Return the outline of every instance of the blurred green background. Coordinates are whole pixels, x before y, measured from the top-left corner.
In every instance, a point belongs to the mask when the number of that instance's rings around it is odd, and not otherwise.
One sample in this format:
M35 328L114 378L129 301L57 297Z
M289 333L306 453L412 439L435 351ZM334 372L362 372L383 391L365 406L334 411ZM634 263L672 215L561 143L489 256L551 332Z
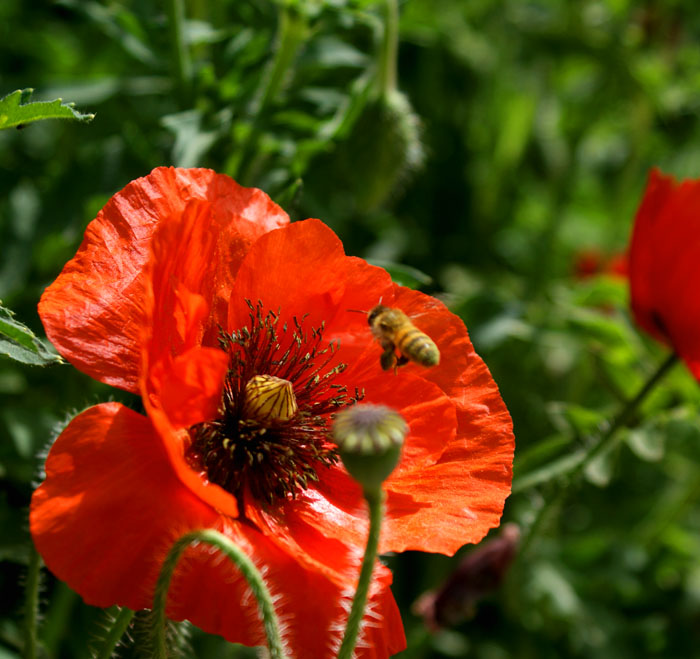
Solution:
M421 592L439 585L471 547L451 558L413 553L388 558L410 643L402 657L548 658L563 657L693 657L700 646L700 441L698 384L678 364L612 444L573 482L566 471L663 360L667 352L637 332L628 313L625 278L604 273L611 258L623 253L648 171L654 165L680 176L700 176L700 13L695 2L679 0L408 0L400 5L398 58L392 56L385 2L338 0L185 2L187 59L179 66L165 3L94 0L0 2L0 95L33 86L37 101L60 97L97 116L91 124L49 121L0 132L0 299L37 333L44 334L36 312L37 298L79 246L84 228L113 193L158 165L208 166L265 190L296 219L318 216L338 232L348 252L389 268L396 280L439 296L465 320L478 352L487 362L513 417L517 443L514 488L503 518L521 526L524 543L501 588L478 603L471 618L432 635L410 608ZM66 417L90 404L127 395L97 384L68 365L36 369L4 360L0 362L0 659L20 657L23 580L28 554L27 504L40 472L40 455ZM41 635L49 657L89 657L84 639L97 636L105 614L84 605L78 596L47 574L43 585ZM191 629L194 657L256 656ZM119 656L139 656L127 646ZM398 90L391 81L398 65Z

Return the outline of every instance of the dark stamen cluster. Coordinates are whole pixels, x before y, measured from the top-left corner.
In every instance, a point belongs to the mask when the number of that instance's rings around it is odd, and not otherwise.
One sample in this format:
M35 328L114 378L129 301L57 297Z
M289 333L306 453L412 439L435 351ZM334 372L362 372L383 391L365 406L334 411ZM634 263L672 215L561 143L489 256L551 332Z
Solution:
M303 319L293 318L293 327L279 326L279 313L263 312L262 301L254 305L247 300L250 310L250 326L230 334L222 333L219 344L230 356L218 418L193 426L190 430L192 441L187 457L195 469L205 471L209 480L219 485L240 499L246 487L256 499L270 503L282 498L293 498L311 482L318 481L318 469L335 464L338 459L337 450L330 440L329 417L344 407L353 404L363 396L356 389L354 397L348 396L346 387L333 383L334 377L348 366L341 363L328 369L338 347L334 342L322 348L323 326L306 331ZM245 418L246 385L253 376L265 374L291 381L298 408L297 414L286 420Z

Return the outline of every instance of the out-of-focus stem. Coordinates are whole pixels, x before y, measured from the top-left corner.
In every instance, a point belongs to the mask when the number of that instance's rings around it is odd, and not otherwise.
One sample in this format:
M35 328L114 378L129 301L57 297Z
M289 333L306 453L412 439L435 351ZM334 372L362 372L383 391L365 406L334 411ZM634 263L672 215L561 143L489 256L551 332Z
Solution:
M39 579L41 564L41 558L32 544L30 551L26 583L24 633L24 650L23 657L26 659L36 659L37 653L37 629Z
M183 109L189 105L192 80L192 65L189 51L184 36L184 27L185 17L184 0L166 0L170 38L172 51L172 57L180 105Z
M583 460L576 468L574 475L581 473L595 458L606 450L614 439L615 433L621 428L628 424L631 418L639 406L656 385L665 375L677 361L677 356L673 352L659 367L652 375L633 398L625 404L623 408L615 418L601 438L589 451Z
M256 149L261 134L262 118L265 112L278 94L284 82L285 76L292 65L302 44L307 36L307 20L303 13L289 4L285 3L280 6L277 45L273 62L259 89L252 113L252 125L245 141L241 147L240 156L236 159L239 166L229 173L243 183L247 185L252 170L253 162L256 158ZM234 170L240 167L240 173Z
M344 636L338 655L338 659L349 659L353 656L353 652L356 644L361 621L363 617L375 562L376 562L383 514L384 492L380 489L375 492L365 491L364 495L368 503L369 509L370 524L366 548L362 564L356 592L353 601Z
M647 396L662 379L677 361L677 355L671 354L648 379L635 396L626 403L597 441L590 448L582 459L574 465L568 473L567 485L573 484L581 473L602 453L608 449L613 441L618 430L627 425L638 408ZM562 488L551 494L539 510L534 520L525 533L520 546L520 554L524 555L547 517L563 500L568 490Z
M384 9L385 16L383 40L381 46L379 66L379 88L384 99L397 89L397 69L399 34L399 17L398 0L385 0Z

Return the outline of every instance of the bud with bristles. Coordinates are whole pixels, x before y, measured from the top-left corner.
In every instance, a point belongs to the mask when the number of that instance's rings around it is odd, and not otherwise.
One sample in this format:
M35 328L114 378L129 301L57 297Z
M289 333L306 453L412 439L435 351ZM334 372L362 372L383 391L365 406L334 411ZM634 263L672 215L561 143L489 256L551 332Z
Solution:
M402 416L395 411L382 405L360 404L343 411L336 416L333 426L333 436L338 446L341 457L346 468L352 477L360 483L365 491L378 491L382 483L394 469L399 460L402 446L408 427Z
M376 210L397 194L414 173L422 167L425 157L424 148L421 139L421 123L406 96L397 90L388 94L370 98L345 141L339 145L336 157L357 208L361 213Z
M298 409L296 399L291 382L271 375L256 375L249 380L246 385L244 411L245 416L261 422L287 421L295 415Z

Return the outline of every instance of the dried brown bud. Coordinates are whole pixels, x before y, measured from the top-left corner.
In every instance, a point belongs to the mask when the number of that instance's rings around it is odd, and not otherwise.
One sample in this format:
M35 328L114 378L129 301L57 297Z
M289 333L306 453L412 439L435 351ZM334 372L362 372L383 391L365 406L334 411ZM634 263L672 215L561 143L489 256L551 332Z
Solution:
M432 631L456 625L474 614L476 602L481 598L499 587L515 555L520 535L519 527L512 523L504 525L498 537L480 545L467 555L439 589L426 592L417 599L412 608L413 612L422 617L426 626Z

